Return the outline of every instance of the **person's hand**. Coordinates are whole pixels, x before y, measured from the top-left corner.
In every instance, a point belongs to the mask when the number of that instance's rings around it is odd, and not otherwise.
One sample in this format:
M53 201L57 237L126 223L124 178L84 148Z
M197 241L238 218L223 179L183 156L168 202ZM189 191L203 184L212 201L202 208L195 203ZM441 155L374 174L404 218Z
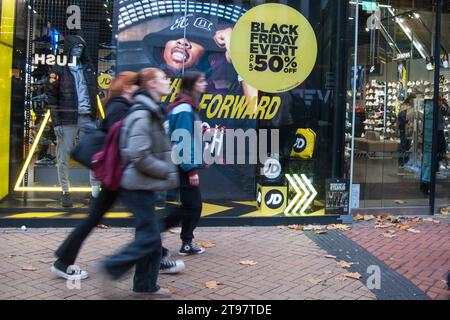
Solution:
M232 63L231 56L230 48L231 44L231 40L232 28L230 27L228 28L216 31L216 33L214 37L214 40L219 47L227 50L225 54L226 58L229 63Z
M199 176L198 174L194 174L196 175L189 176L189 182L191 186L198 187L199 185Z

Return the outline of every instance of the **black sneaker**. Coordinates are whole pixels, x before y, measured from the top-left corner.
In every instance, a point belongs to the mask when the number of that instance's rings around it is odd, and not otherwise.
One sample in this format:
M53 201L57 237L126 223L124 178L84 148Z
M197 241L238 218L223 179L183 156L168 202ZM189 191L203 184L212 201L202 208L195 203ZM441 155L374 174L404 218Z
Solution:
M184 243L179 251L179 255L184 256L197 254L201 254L205 252L205 249L201 247L196 246L191 243Z
M167 248L163 247L162 248L162 253L161 260L167 260L171 256L170 252Z
M165 259L160 261L160 274L173 274L178 273L184 270L185 269L185 265L183 261L181 260L177 260L175 261L167 259Z
M61 200L61 203L62 207L72 207L73 205L73 203L69 192L63 192Z

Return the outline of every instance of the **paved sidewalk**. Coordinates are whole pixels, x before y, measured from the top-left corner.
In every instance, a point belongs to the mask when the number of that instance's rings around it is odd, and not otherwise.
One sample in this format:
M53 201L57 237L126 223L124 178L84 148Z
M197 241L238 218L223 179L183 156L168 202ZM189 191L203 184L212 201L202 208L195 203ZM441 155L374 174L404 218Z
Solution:
M367 275L361 272L362 277L361 281L343 276L353 270L338 266L336 261L315 238L340 251L326 236L305 231L292 230L286 227L222 227L220 228L199 228L196 232L196 241L206 241L214 243L215 247L207 249L204 254L198 256L182 257L186 264L185 272L178 275L160 275L160 285L167 288L173 292L172 299L234 299L238 300L257 299L378 299L376 290L369 290L366 286ZM133 229L110 228L112 229L96 229L86 242L77 261L79 266L90 271L90 277L82 281L80 289L68 289L65 280L54 277L50 271L54 251L71 229L0 229L0 299L131 299L131 274L115 284L114 290L106 294L101 284L100 276L96 270L96 264L102 257L113 253L133 238ZM334 230L327 236L337 235L357 240L366 239L374 227L359 223L352 226L352 230L341 232ZM172 252L175 258L180 244L177 234L167 232L162 241ZM439 225L429 225L439 229L438 233L446 232L448 245L449 224L445 222ZM206 289L205 282L216 281L220 283L216 289ZM402 276L398 275L415 290L421 292L419 288ZM243 265L239 263L245 260L258 262L254 265ZM433 295L428 292L430 298L444 298ZM448 252L443 263L448 263ZM436 273L436 280L442 276Z
M450 236L449 219L435 218L433 220L440 223L434 223L430 221L414 222L410 221L406 222L414 229L420 233L408 232L397 228L377 229L374 222L367 222L359 223L349 231L343 232L346 236L367 250L376 257L384 262L391 268L399 273L416 285L432 299L446 300L450 300L450 292L447 288L446 281L446 276L450 269ZM391 230L393 237L385 237L387 230Z
M287 229L281 230L274 227L240 228L198 228L196 241L211 241L217 246L209 249L202 255L184 258L187 267L184 273L179 275L164 275L160 277L160 285L174 291L173 299L374 299L375 297L360 281L339 279L347 271L337 266L336 261L325 257L327 253L319 248L301 232ZM2 229L0 235L0 299L98 299L109 298L103 295L99 276L95 270L96 261L101 257L112 253L133 238L132 229L119 229L97 230L86 242L78 261L81 267L90 270L90 278L82 281L80 290L68 290L64 280L54 278L50 272L50 266L53 261L53 252L68 233L70 229L32 229L25 231L9 229ZM116 284L115 297L130 298L131 275ZM168 233L163 241L174 253L179 247L178 235ZM207 289L205 283L209 281L216 281L222 284L216 289ZM252 266L239 264L244 260L252 260L258 263ZM24 267L33 267L36 271L23 271Z

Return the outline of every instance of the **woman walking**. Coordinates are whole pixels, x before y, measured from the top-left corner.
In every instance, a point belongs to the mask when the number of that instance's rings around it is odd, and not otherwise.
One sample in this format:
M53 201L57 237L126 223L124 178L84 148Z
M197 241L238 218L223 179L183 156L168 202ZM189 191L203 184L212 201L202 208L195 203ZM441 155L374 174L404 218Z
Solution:
M170 228L176 225L181 221L182 228L180 237L183 242L178 254L183 256L203 253L204 249L193 244L194 231L198 224L201 215L202 207L202 200L201 196L199 175L197 170L203 167L203 152L201 126L201 118L200 109L197 103L201 95L205 92L207 85L204 74L200 72L189 71L183 76L180 88L180 92L176 98L175 102L170 105L167 110L169 126L169 137L176 130L183 129L190 133L190 158L183 157L182 152L178 153L182 158L181 164L179 165L180 185L180 195L181 205L172 211L165 220L165 228ZM174 143L180 147L182 138ZM201 131L195 133L195 129Z
M135 239L119 253L106 259L103 263L103 270L113 279L118 279L134 266L136 266L133 284L133 291L140 295L144 295L149 298L170 298L170 292L158 286L157 281L160 265L162 247L158 220L155 214L155 191L163 191L177 187L178 183L178 174L175 166L171 160L171 147L163 126L165 118L162 109L158 104L162 97L170 93L170 82L162 70L155 68L146 68L139 73L139 90L133 97L135 104L130 112L124 120L120 136L120 148L124 169L121 184L120 197L125 206L133 213L136 221Z
M71 280L84 279L88 277L88 272L77 268L71 267L75 262L81 247L84 241L95 227L99 224L105 213L112 207L118 196L118 191L114 191L110 190L103 185L98 197L94 202L90 209L88 217L81 222L72 232L58 249L55 254L58 258L52 266L51 271L56 275L63 278ZM138 89L138 74L133 72L122 72L113 80L109 89L108 98L105 109L106 112L105 117L100 126L103 131L108 132L111 127L118 121L124 118L132 104L132 96Z

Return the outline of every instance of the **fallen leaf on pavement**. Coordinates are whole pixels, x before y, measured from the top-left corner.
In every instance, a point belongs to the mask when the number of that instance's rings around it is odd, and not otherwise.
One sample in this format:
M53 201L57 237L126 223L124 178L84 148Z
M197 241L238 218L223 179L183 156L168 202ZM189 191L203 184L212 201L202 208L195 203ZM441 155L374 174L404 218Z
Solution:
M390 221L390 222L395 224L400 223L400 219L398 217L392 216L388 216L387 220Z
M373 227L376 228L380 228L378 229L387 228L391 227L391 225L385 224L377 224Z
M289 229L297 230L302 231L304 230L304 227L300 225L289 225Z
M244 265L255 265L259 263L252 260L243 260L239 262L241 263L239 264Z
M353 218L354 220L359 221L364 220L364 216L359 213L357 213Z
M314 232L317 234L327 234L327 231L325 230L318 230Z
M336 256L332 255L326 255L323 257L327 258L334 259L338 258Z
M450 210L449 208L450 208L450 207L446 207L447 208L441 208L440 210L440 214L444 215L448 215L448 214Z
M180 234L181 232L181 228L172 228L168 230L170 231L169 232L173 234Z
M392 238L396 237L396 235L391 233L384 233L383 236L387 238Z
M312 283L310 284L316 285L322 282L324 280L318 279L309 279L308 282Z
M442 221L431 219L433 218L426 218L422 220L425 222L431 222L435 224L440 224L441 222Z
M194 243L198 246L205 248L212 248L216 246L214 243L207 241L202 241Z
M422 220L422 218L418 217L407 217L406 220L412 222L421 222Z
M35 268L31 266L26 266L21 269L24 271L37 271L37 268Z
M351 263L344 261L339 261L341 262L337 262L337 265L343 268L347 268L352 266L355 263Z
M411 226L407 223L401 222L403 223L399 223L396 227L402 230L406 230L411 228Z
M216 281L209 281L205 283L206 288L210 289L214 289L218 288L219 284L220 285L222 284Z
M335 229L343 231L350 230L350 227L348 225L342 224L332 224L325 227L329 230L335 230Z
M364 215L364 221L370 221L376 218L374 217L376 216L371 215Z
M171 293L174 293L176 291L175 288L168 286L161 286L161 288L165 289Z
M405 231L407 231L413 233L417 233L415 234L420 233L420 230L412 229L414 228L410 228Z
M407 202L403 200L395 200L394 203L397 204L406 204Z
M99 224L98 226L97 224L97 228L102 229L109 229L109 227L103 224Z
M352 273L348 273L344 274L345 277L353 279L358 280L362 278L361 274L357 273L359 272L356 272Z

